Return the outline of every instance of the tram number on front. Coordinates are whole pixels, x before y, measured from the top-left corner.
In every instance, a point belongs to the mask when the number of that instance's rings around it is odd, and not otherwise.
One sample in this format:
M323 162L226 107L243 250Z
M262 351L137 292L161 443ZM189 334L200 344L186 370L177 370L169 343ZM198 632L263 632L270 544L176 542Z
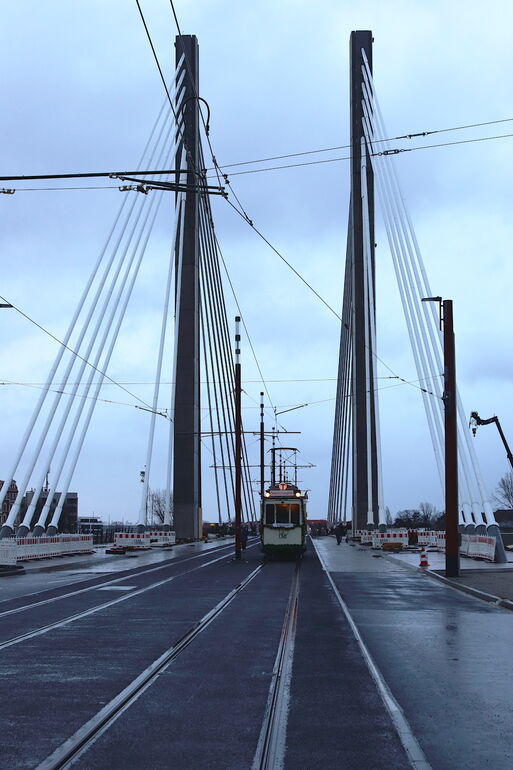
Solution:
M287 532L284 530L280 530L279 535L280 538L287 538Z

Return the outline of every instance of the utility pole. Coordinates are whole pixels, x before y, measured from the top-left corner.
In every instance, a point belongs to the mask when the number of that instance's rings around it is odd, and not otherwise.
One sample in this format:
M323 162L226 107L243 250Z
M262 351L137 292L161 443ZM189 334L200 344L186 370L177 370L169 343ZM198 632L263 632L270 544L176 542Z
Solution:
M265 448L264 443L265 439L264 422L264 404L263 400L264 394L262 391L260 394L260 466L260 495L262 500L264 495L265 477L264 463L265 455Z
M446 542L446 577L458 577L460 564L458 523L459 519L458 482L457 416L456 368L455 357L455 344L453 324L453 300L443 300L444 381L445 433L445 488Z
M457 424L457 401L455 343L453 320L453 300L444 300L440 297L429 297L421 300L438 302L440 306L444 353L444 387L443 400L444 404L445 452L445 517L446 539L446 577L458 577L460 573L459 536L458 453Z
M275 442L276 436L275 429L273 426L272 431L272 446L271 453L272 457L271 464L271 486L275 486L276 482L276 475L275 452Z
M241 560L241 492L242 470L241 433L242 433L241 418L241 375L240 352L240 317L236 315L235 322L235 560Z

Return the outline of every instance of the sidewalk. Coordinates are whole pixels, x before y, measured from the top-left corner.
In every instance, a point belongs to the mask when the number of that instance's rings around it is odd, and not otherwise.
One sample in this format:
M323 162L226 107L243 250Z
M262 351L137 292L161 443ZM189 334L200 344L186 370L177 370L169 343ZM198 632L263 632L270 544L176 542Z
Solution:
M445 554L433 551L427 551L429 568L421 570L431 577L488 602L497 603L508 609L513 609L513 552L508 553L508 564L496 564L482 560L460 557L460 578L445 578ZM358 543L348 544L343 542L338 547L334 537L315 537L316 545L321 545L329 571L359 571L363 569L367 571L391 570L393 565L415 570L419 569L420 552L404 552L391 555L372 549L368 546L362 546Z

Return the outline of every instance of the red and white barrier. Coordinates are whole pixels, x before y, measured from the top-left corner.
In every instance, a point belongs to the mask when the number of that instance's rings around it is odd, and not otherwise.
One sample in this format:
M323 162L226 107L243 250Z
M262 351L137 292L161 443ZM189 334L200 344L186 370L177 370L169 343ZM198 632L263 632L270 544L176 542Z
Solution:
M490 561L494 561L495 557L496 538L483 535L469 535L468 537L470 541L468 545L468 551L467 555L471 558L482 558Z
M93 535L59 535L57 536L36 538L32 537L17 539L8 537L0 542L0 565L11 565L21 561L47 558L93 552Z
M426 530L417 530L418 545L422 546L423 545L436 545L436 540L437 532L434 532Z
M173 545L176 541L175 532L165 532L160 531L156 532L132 533L115 533L114 538L114 546L119 547L127 548L131 550L144 549L168 545Z
M382 533L378 532L373 532L372 543L372 547L377 549L382 548L384 543L400 543L405 549L409 543L409 536L407 530L398 530L396 531L390 531Z
M176 535L174 531L157 531L155 532L147 532L146 535L150 540L150 547L164 545L170 545L175 544L176 540Z

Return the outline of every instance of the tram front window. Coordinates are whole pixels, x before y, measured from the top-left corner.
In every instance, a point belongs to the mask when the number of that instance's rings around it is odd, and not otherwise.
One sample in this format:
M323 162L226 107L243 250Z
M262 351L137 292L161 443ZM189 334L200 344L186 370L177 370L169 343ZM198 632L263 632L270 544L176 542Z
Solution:
M289 513L289 505L285 503L277 503L276 506L276 524L287 524L290 522Z
M299 517L300 513L299 512L300 507L299 504L291 504L290 507L290 521L294 526L298 526L300 524Z
M274 523L274 504L272 503L267 503L265 507L265 524L268 526L272 526Z

